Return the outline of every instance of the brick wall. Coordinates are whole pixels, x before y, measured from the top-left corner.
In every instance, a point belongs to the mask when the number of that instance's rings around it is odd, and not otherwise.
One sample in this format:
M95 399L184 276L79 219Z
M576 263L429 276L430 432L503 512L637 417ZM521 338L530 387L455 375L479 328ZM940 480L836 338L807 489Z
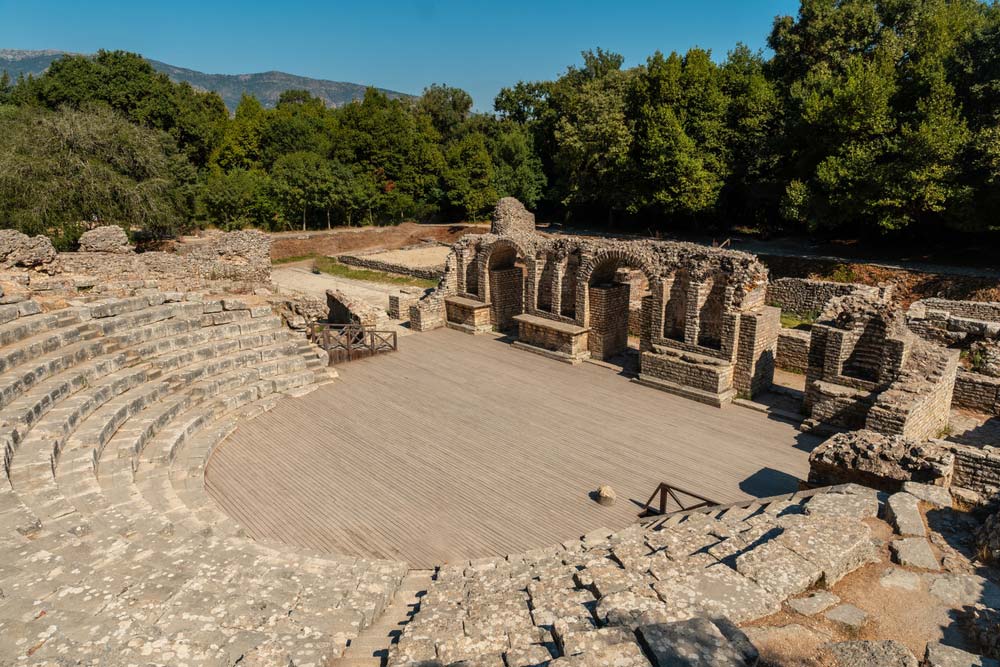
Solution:
M589 286L588 296L589 306L589 348L592 356L597 359L605 359L610 358L622 352L627 348L628 341L630 285L626 284L615 284L608 286Z
M513 317L524 312L523 305L523 270L519 266L505 269L493 269L489 271L490 289L490 301L492 306L493 322L496 329L503 331L516 328Z
M445 326L446 318L445 302L443 297L434 297L421 301L417 304L411 306L409 310L411 329L419 332L431 330Z
M958 351L952 351L950 358L944 368L934 377L925 378L932 384L917 393L891 388L879 396L867 417L865 428L882 433L902 435L907 438L919 441L939 436L949 421L958 364Z
M810 335L809 331L792 329L781 329L777 340L776 367L793 372L805 373L808 363Z
M857 292L869 293L873 295L878 295L878 288L859 284L821 281L799 278L780 278L770 282L767 287L766 300L769 305L780 307L783 311L799 313L820 312L829 300L835 297Z
M711 364L685 360L678 356L667 354L643 353L641 361L642 373L644 375L674 383L683 387L688 387L713 394L721 394L731 388L733 383L733 366Z
M991 377L959 368L956 379L952 404L957 407L965 408L989 414L1000 415L1000 378Z
M969 489L985 495L988 499L997 496L1000 491L1000 449L993 447L978 448L964 445L952 444L950 448L955 457L952 485Z
M994 302L984 302L953 300L937 298L927 298L914 303L913 306L922 305L927 309L947 312L954 316L992 322L1000 322L1000 303Z
M768 389L773 382L777 341L780 328L780 309L765 307L755 312L740 314L739 336L736 363L733 379L735 390L742 395L751 396Z

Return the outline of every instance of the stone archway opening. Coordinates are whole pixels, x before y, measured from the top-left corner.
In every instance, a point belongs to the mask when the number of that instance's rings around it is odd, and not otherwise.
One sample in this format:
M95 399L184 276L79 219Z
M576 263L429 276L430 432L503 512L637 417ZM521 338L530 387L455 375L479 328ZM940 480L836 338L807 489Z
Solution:
M597 263L587 282L587 307L586 320L590 330L588 335L589 349L593 358L607 360L631 353L638 354L642 334L644 305L651 297L650 280L638 263L622 257L611 257Z
M489 285L489 299L494 327L500 331L508 331L516 329L516 323L513 318L524 312L524 289L525 261L514 246L504 246L495 249L489 256L487 270Z

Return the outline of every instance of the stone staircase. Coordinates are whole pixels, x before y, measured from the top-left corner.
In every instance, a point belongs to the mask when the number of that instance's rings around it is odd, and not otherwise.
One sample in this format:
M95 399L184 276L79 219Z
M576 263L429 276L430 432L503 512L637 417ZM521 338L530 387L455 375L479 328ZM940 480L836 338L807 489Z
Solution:
M424 570L411 570L403 580L396 592L391 603L377 622L367 628L348 645L343 657L333 662L331 667L383 667L391 649L397 642L405 627L419 608L420 600L432 583L434 571Z
M148 292L140 296L81 302L48 313L30 301L0 309L0 434L5 449L0 484L0 643L0 664L52 664L69 658L82 664L167 664L218 665L257 660L262 664L319 665L342 656L347 645L379 620L406 573L405 564L347 558L247 540L242 527L218 510L204 491L204 467L213 448L241 422L270 408L284 396L299 394L331 379L324 362L308 344L294 339L267 305L252 305L240 299L206 299L175 293Z
M567 665L632 667L676 665L756 665L757 651L738 626L779 612L786 601L817 586L830 586L860 566L878 559L877 545L866 521L878 516L879 500L874 490L850 485L731 505L710 507L648 519L618 533L602 529L555 547L501 558L473 560L439 568L415 616L389 650L388 666L430 662L525 667L553 661Z

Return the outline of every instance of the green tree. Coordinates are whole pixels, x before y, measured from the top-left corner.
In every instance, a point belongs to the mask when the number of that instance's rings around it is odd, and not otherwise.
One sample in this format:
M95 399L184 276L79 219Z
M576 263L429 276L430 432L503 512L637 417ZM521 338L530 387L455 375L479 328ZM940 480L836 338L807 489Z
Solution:
M449 147L446 154L447 167L444 172L443 178L446 196L450 205L460 211L462 216L468 219L474 219L487 210L498 199L494 184L494 175L493 164L487 149L484 135L477 133L471 133L452 143Z
M471 96L463 89L434 84L424 90L421 96L416 103L419 112L427 115L431 124L445 141L452 139L469 116L473 102Z
M53 112L27 107L0 107L0 226L16 228L31 234L43 233L52 236L64 247L71 245L82 228L79 224L117 224L146 231L157 236L168 236L181 229L192 213L182 190L186 179L183 156L179 155L173 140L165 133L136 126L104 107L82 111L69 109Z

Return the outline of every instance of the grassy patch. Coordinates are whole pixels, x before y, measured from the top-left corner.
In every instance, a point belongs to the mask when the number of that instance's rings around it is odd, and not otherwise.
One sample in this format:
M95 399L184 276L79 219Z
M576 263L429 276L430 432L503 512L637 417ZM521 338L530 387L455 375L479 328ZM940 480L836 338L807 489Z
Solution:
M858 281L857 276L852 267L846 264L839 264L834 267L829 276L829 280L840 283L853 283Z
M309 254L311 255L296 256L288 257L271 261L272 265L279 265L293 263L317 258L315 254Z
M330 257L316 257L314 265L319 271L331 275L354 280L427 288L437 287L438 281L398 275L366 269L350 267Z
M809 330L811 326L818 318L819 314L815 312L800 313L781 311L781 324L783 328L794 329Z

